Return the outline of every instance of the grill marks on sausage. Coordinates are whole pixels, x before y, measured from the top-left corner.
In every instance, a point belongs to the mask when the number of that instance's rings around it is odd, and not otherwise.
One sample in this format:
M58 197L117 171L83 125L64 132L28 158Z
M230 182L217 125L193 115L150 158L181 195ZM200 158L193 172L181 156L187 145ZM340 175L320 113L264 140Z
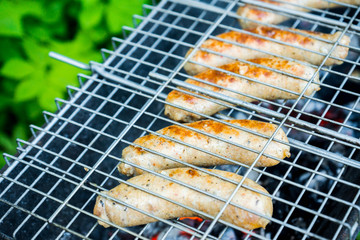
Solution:
M164 219L183 217L190 217L199 216L196 213L163 199L169 199L175 201L213 216L223 207L224 203L212 197L199 192L181 184L174 183L161 177L150 174L142 174L127 181L132 184L142 186L151 178L150 185L144 187L149 191L156 194L154 195L142 190L131 187L123 183L112 189L112 192L102 192L107 195L116 198L125 203L124 205L119 203L114 205L112 201L105 197L98 196L94 209L95 215L112 222L123 227L127 227L134 226L156 221L156 219L143 214L126 206L129 205ZM241 187L233 198L232 202L243 207L239 208L232 205L227 206L220 218L225 221L250 230L261 227L265 227L269 222L269 220L258 215L257 213L264 215L268 218L272 216L273 207L271 199L267 197L268 193L265 189L255 182L248 179L243 179L243 185L256 189L254 191ZM214 176L207 174L208 171L239 183L243 178L236 174L228 172L216 170L206 170L204 172L189 168L178 168L160 171L159 173L172 178L175 180L224 199L228 198L236 188L236 184L231 183ZM99 224L107 227L110 226L100 220ZM243 209L243 208L253 210L255 214L249 212ZM124 199L124 193L128 194L129 198ZM98 203L103 200L104 206ZM157 194L164 198L156 197Z
M256 28L250 31L251 32L267 37L274 39L283 41L287 43L297 43L305 47L313 42L313 39L302 35L287 31L278 31L277 29L269 27L262 27L260 28ZM320 37L324 36L324 34L316 32L306 31L302 31L309 34L316 35Z
M220 34L216 39L212 38L207 40L202 44L201 48L217 52L219 54L213 54L203 50L197 51L191 59L195 63L189 62L184 65L184 69L190 74L195 75L208 69L204 66L199 65L195 62L206 64L212 66L220 66L232 62L237 58L246 60L267 57L273 54L277 54L286 57L290 57L299 60L308 62L317 65L321 64L325 57L320 54L329 52L333 45L324 40L332 42L339 41L341 46L337 46L331 54L332 57L342 58L346 58L349 49L346 47L350 42L350 37L344 36L339 40L341 33L340 31L333 34L327 34L316 32L295 29L285 30L263 26L249 29L246 32L240 32L232 31ZM342 60L328 58L324 65L342 64ZM187 55L191 53L193 49L190 49ZM321 38L316 40L314 37ZM229 56L233 58L225 57Z
M219 67L221 69L225 70L226 72L215 70L208 70L196 75L195 78L202 80L187 79L185 82L192 85L237 99L248 102L255 101L254 97L272 100L275 99L296 99L308 83L300 78L309 80L314 76L314 82L319 82L318 77L314 68L297 63L277 58L261 58L251 60L254 64L239 62L232 62ZM197 112L193 113L169 105L165 105L165 115L176 121L183 122L201 120L203 117L195 113L205 114L210 115L229 107L205 99L213 97L208 96L204 99L199 97L204 95L193 91L194 96L187 93L174 90L168 94L167 102ZM321 88L315 84L311 84L306 90L305 95L310 95L315 91L317 91ZM293 94L282 89L286 89L299 94ZM238 74L233 76L231 73ZM222 101L218 98L217 101ZM291 74L292 76L286 75Z
M248 165L252 164L257 157L257 153L247 150L249 148L260 152L267 141L267 138L258 136L254 134L247 132L246 129L270 136L273 134L277 126L269 123L251 120L231 120L225 121L243 128L246 130L239 129L220 122L209 120L202 121L186 124L190 129L185 128L184 126L173 125L157 131L161 135L168 136L169 139L153 134L148 135L135 140L135 144L142 146L156 152L155 154L147 151L139 155L137 149L132 146L127 147L123 151L123 157L125 162L119 164L118 168L121 173L129 176L142 174L143 170L127 164L126 161L143 167L154 171L165 169L174 168L184 166L181 162L174 161L173 158L180 160L185 163L193 164L199 166L211 166L225 164L232 164L228 161L212 154L215 154ZM272 158L282 158L290 156L289 147L283 144L272 141L264 153L272 157L261 156L255 166L272 166L278 164L278 161ZM287 142L286 134L281 129L276 136L275 139ZM185 145L188 145L205 150L203 151ZM230 139L230 143L219 139ZM195 132L192 128L200 130L200 132ZM182 141L179 143L171 139ZM160 142L164 143L161 145L157 144Z
M249 32L277 40L285 42L289 44L296 43L294 44L299 44L305 48L313 43L314 39L295 33L287 31L283 31L275 28L268 27L262 26L264 27L258 27L253 29L249 29L248 32ZM240 44L247 45L252 45L255 41L258 45L262 45L268 42L269 40L259 37L240 32L232 31L218 35L218 39L219 38ZM206 41L203 47L206 48L215 49L220 51L225 48L233 47L233 44L215 40L206 44ZM302 32L306 33L320 37L325 38L327 34L316 32L302 30Z

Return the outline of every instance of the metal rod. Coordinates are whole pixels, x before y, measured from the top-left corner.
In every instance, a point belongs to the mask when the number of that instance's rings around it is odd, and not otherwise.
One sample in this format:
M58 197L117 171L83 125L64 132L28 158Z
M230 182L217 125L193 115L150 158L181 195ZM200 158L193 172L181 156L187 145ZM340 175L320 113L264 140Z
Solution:
M55 59L63 62L74 66L81 69L86 70L90 70L90 66L89 65L73 59L58 53L51 51L50 53L49 51L49 56Z

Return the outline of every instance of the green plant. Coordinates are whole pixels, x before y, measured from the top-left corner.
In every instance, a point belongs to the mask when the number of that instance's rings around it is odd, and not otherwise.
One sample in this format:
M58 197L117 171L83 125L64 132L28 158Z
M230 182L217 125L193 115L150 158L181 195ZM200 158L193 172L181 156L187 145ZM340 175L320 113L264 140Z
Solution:
M141 6L145 3L150 4L151 0L77 0L73 1L67 0L2 0L0 6L0 109L3 113L0 117L0 153L6 152L11 154L15 154L16 138L28 139L30 135L28 125L32 123L38 125L42 125L43 119L41 114L43 110L52 111L57 110L54 101L56 97L62 98L66 97L66 85L78 85L76 76L80 70L49 58L47 53L51 50L84 62L89 62L90 60L101 61L100 48L109 46L111 36L119 35L123 25L132 26L132 14L142 14ZM5 164L4 160L0 158L0 168Z

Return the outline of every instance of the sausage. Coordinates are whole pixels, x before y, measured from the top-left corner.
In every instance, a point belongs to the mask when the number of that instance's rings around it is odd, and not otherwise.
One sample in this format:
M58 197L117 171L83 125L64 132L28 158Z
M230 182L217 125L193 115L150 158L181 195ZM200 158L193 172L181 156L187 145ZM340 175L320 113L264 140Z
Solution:
M263 23L270 24L278 24L289 19L289 17L284 15L278 14L276 12L268 11L261 10L261 9L250 4L246 4L238 8L237 13L241 17L239 20L240 25L243 29L248 28L253 28ZM342 7L339 4L331 3L326 0L287 0L286 3L277 2L269 0L259 0L259 1L271 4L283 9L289 9L304 12L308 12L312 10L308 8L316 8L318 9L327 8L331 8ZM360 0L337 0L337 2L356 5L360 5ZM260 24L251 20L253 20L261 22ZM292 4L286 4L290 2ZM309 7L305 9L304 7Z
M198 64L199 63L215 67L227 64L235 60L228 58L223 55L246 60L251 59L262 58L272 56L259 51L267 51L273 54L277 54L282 56L307 62L318 65L320 65L325 57L317 53L325 54L329 53L333 45L313 38L284 30L261 26L246 31L251 33L258 34L262 36L283 42L292 45L290 46L284 45L270 40L240 32L232 31L218 35L217 37L223 39L245 46L246 47L239 46L214 39L207 39L201 46L201 48L212 50L220 54L215 54L199 50L190 59L196 63L187 62L184 66L185 71L192 76L206 70L207 68ZM331 41L337 41L342 32L337 32L333 34L328 34L316 32L292 29L294 31L307 34ZM349 48L342 46L337 46L331 54L331 57L346 58ZM342 64L342 61L330 58L328 58L324 65ZM341 45L349 45L350 38L344 35L340 41ZM295 47L301 47L310 50L315 51L315 53L300 49ZM192 52L191 48L186 55L187 56ZM255 50L245 48L247 47L255 48Z
M213 135L215 137L210 137L185 128L181 126L175 125L169 126L157 131L157 133L176 139L191 145L248 165L252 164L259 154L217 139L220 137L224 139L256 151L261 151L266 143L268 139L256 135L227 125L213 120L204 120L202 121L186 124L187 126ZM135 140L134 143L141 146L193 165L206 167L224 164L234 164L223 159L153 134L149 134ZM154 171L179 167L183 167L184 165L161 156L144 150L142 148L131 145L123 149L122 156L124 160ZM272 157L261 156L255 166L261 167L277 165L278 161L270 157L282 159L290 156L290 146L278 142L272 141L264 153ZM278 126L273 124L252 120L228 120L227 122L267 136L271 136ZM129 176L142 174L143 170L131 166L125 162L118 164L118 170L123 174ZM276 135L275 139L288 142L286 135L281 128Z
M208 70L197 75L195 77L241 93L260 98L269 100L278 99L296 99L298 95L287 92L277 89L271 86L280 87L298 93L302 92L308 82L303 80L262 68L256 66L251 64L238 62L233 62L222 66L218 68L260 81L261 83L257 83L243 78L234 76L215 70ZM181 106L187 109L200 113L208 115L212 115L227 108L227 107L205 99L190 95L186 93L174 90L168 94L166 101L175 105ZM317 71L313 68L297 63L277 58L266 58L250 60L251 62L286 72L305 79L310 80ZM203 117L197 114L186 111L166 104L164 113L170 118L176 121L183 122L190 122L202 119ZM249 102L255 101L254 99L222 88L217 87L191 79L187 79L186 82L193 85L218 93L244 101ZM306 89L305 95L310 95L314 92L320 89L319 85L313 83ZM319 77L317 73L313 82L319 82ZM262 84L265 83L270 84L270 87Z
M229 204L219 219L249 230L266 226L269 222L268 218L272 216L273 208L271 198L264 195L268 193L264 187L249 179L245 179L242 186L247 186L259 191L260 193L241 187L239 189L231 201L232 203L266 216L266 218ZM174 183L161 177L150 174L144 174L132 178L127 181L164 197L178 202L215 217L224 205L224 202L176 183ZM111 197L121 200L127 204L164 219L171 219L181 217L189 217L198 216L198 214L190 210L123 183L108 191L103 193ZM228 199L235 189L236 185L206 173L189 168L177 168L175 169L163 170L159 173L167 176L223 199ZM145 224L158 221L155 219L102 196L98 196L93 211L94 215L123 227L127 227ZM237 182L241 182L242 176L229 172L217 170L206 170ZM109 227L109 225L99 219L99 224L105 227ZM199 215L205 219L207 217Z

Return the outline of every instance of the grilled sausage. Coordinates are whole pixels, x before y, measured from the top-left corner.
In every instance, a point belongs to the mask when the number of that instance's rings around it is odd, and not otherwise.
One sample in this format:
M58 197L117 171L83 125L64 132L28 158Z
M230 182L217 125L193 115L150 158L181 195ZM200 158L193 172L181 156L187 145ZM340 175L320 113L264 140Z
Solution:
M212 216L216 216L220 209L224 206L224 202L163 178L150 174L144 174L129 179L128 182L132 183L162 196L203 212ZM189 217L198 216L195 212L141 190L122 183L109 191L103 193L120 200L127 204L164 219L171 219L181 217ZM189 168L176 168L178 169L162 170L160 173L204 191L223 199L228 199L235 189L236 185L211 175ZM98 196L93 211L95 215L123 227L135 226L157 221L157 220L121 204L101 196ZM264 195L242 187L237 192L231 201L233 203L267 217L271 217L273 209L271 198ZM220 218L227 222L249 230L262 227L263 229L269 222L269 220L246 210L229 204ZM217 170L208 170L208 171L237 182L241 181L242 176L233 173ZM268 195L268 191L255 182L249 179L245 179L243 185L250 187ZM109 225L99 219L99 224L105 227L109 227Z
M291 46L285 45L269 40L254 36L244 33L232 31L218 35L217 37L235 43L245 46L246 47L239 46L214 39L207 39L201 46L201 48L208 49L217 52L218 54L211 53L200 50L194 54L191 60L198 63L187 62L184 67L187 73L194 75L206 70L207 68L196 63L206 64L214 67L224 65L235 60L222 56L224 55L245 60L268 57L271 55L259 51L267 51L271 53L307 62L318 65L324 60L324 56L317 54L328 54L332 48L333 44L328 43L306 36L284 30L267 27L258 27L248 30L251 33L256 34L292 45ZM342 32L337 32L333 34L327 34L315 32L291 29L295 31L304 33L327 40L333 41L337 41ZM337 46L331 54L332 57L342 58L346 58L349 48L342 46ZM330 58L328 58L324 65L342 64L342 61ZM349 36L343 36L339 43L343 45L348 45L350 41ZM255 50L245 48L247 47L255 48ZM193 51L190 49L187 54L188 55ZM316 53L306 51L308 50L315 51ZM307 49L303 50L296 47Z
M289 17L284 15L278 14L276 12L260 10L262 9L255 7L250 4L246 4L238 8L237 14L243 18L239 19L240 26L245 29L246 28L254 28L262 23L271 24L278 24L289 19ZM324 8L331 8L342 7L339 4L331 3L326 0L287 0L286 3L277 2L269 0L259 0L259 1L271 4L283 9L289 9L299 11L308 12L312 10L304 7L315 8L319 9ZM338 0L336 2L356 5L360 5L360 0ZM251 20L259 21L260 23L255 22ZM292 4L286 4L290 2Z
M234 76L215 70L208 70L197 75L195 77L241 93L260 98L272 100L275 99L295 99L299 96L273 87L278 87L298 93L302 92L308 82L286 75L245 63L237 62L233 62L220 67L222 69L253 79L260 81L262 83L253 82L243 78ZM190 95L186 93L175 90L169 93L166 100L168 102L202 114L211 115L227 108L227 107L205 99ZM251 62L286 72L305 79L310 80L316 71L315 69L301 64L277 58L266 58L250 60ZM186 111L169 105L165 105L165 115L176 121L183 122L190 122L202 119L203 117L197 114ZM187 79L186 82L193 85L244 101L251 102L255 99L221 88L217 87L191 79ZM316 84L310 84L304 95L310 95L315 91L317 91L321 88ZM319 82L318 74L314 77L314 82ZM271 86L267 86L261 83L269 84Z
M195 129L203 131L215 137L209 137L204 135L177 125L168 126L156 132L157 133L176 139L191 145L248 165L252 164L259 154L217 139L218 137L251 149L257 151L261 151L266 143L268 139L256 135L212 120L205 120L192 123L186 125ZM166 155L184 162L199 166L211 166L225 164L234 164L223 159L156 135L150 134L136 139L134 143L141 146ZM162 156L148 152L139 147L129 146L123 150L122 155L124 160L154 171L185 166L182 164L171 160ZM290 151L289 146L278 142L272 141L265 151L269 157L261 156L255 165L259 167L278 165L278 161L270 157L283 159L290 156ZM227 122L270 137L274 132L277 126L273 124L251 120L228 120ZM141 169L132 167L124 162L118 165L118 170L123 174L130 176L134 174L138 175L144 173ZM275 138L275 139L288 142L287 138L283 130L280 129Z

